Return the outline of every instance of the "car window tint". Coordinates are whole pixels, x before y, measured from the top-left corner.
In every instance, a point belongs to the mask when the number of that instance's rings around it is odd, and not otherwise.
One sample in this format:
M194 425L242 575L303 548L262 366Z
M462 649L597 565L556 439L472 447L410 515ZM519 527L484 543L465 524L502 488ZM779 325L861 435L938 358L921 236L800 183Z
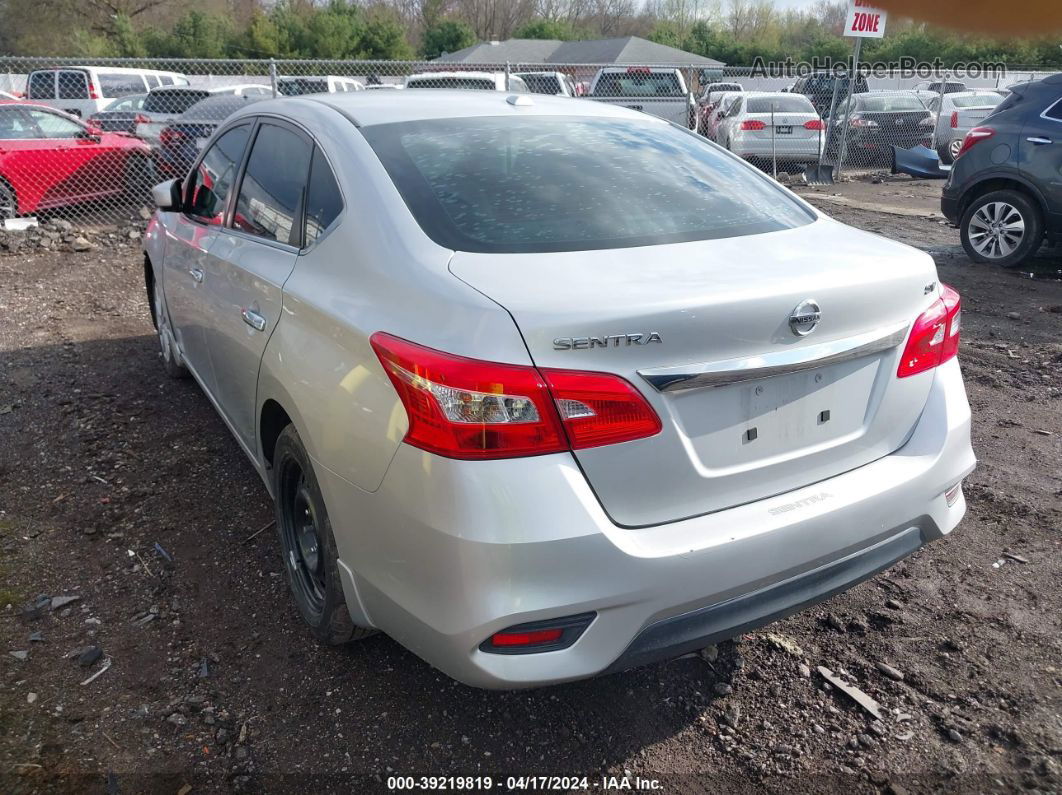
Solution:
M52 71L43 71L31 73L28 83L28 93L30 99L53 99L56 97L55 90L56 73Z
M731 237L791 228L812 222L814 216L780 188L696 135L667 124L639 119L541 117L437 119L370 126L361 129L422 229L436 242L450 249L487 253L573 251L649 245Z
M632 69L625 73L606 73L601 76L593 93L597 96L631 96L635 97L664 96L675 97L684 95L676 74L671 72L661 73L644 72L637 69Z
M254 141L240 189L233 218L233 227L250 234L281 243L300 245L300 231L296 222L308 177L311 153L311 144L291 130L270 124L263 124Z
M748 113L768 113L775 112L802 113L811 114L815 113L814 107L806 97L800 96L785 96L781 97L748 98Z
M191 213L213 224L222 224L228 196L231 190L250 132L250 125L241 125L227 131L219 137L203 158L191 177L188 206Z
M58 74L58 97L61 99L89 99L87 76L84 72L76 71L60 71Z
M37 129L30 116L20 109L13 107L0 107L0 140L14 140L39 138L41 134Z
M113 98L142 93L146 90L143 78L138 74L104 73L98 75L99 84L104 98Z
M342 197L335 177L326 159L319 149L316 149L313 156L309 182L306 193L304 245L311 245L333 222L337 218L343 207Z
M77 137L84 130L79 124L70 119L43 110L27 109L27 112L40 131L42 137L50 139L68 139Z
M1047 118L1058 121L1062 121L1062 100L1060 100L1046 110L1043 115Z
M193 105L210 96L209 92L201 90L175 89L160 89L149 92L143 108L145 112L177 115L186 111Z

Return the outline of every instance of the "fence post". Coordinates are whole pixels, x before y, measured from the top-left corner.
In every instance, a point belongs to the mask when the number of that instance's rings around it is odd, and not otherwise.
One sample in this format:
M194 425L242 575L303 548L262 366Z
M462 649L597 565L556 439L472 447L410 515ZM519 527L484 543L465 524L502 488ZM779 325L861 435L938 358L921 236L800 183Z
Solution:
M777 167L776 137L775 122L775 114L776 104L774 100L771 101L771 131L772 153L772 170L773 178L777 181L778 174Z
M861 47L862 37L857 37L854 45L851 68L848 73L848 93L842 122L847 125L857 76ZM842 126L841 131L841 143L836 172L836 180L840 181L847 149L847 141L848 133L847 126Z
M272 96L276 98L278 94L277 71L275 58L270 58L269 69L269 73L272 92Z
M943 100L945 93L946 85L949 72L943 71L940 82L940 88L938 94L938 106L937 115L934 121L933 133L931 139L931 148L936 150L938 145L938 131L940 127L941 116L943 112Z
M505 90L508 91L510 90L511 65L509 61L506 61L505 68Z
M841 81L834 71L833 89L829 111L826 120L826 129L824 139L820 145L819 160L818 164L820 172L824 157L828 155L829 149L829 144L832 136L836 121L835 115L840 85ZM836 127L843 135L845 131L838 125Z
M687 105L689 106L687 114L688 127L696 132L697 126L696 95L694 91L693 81L694 67L688 65L687 90Z

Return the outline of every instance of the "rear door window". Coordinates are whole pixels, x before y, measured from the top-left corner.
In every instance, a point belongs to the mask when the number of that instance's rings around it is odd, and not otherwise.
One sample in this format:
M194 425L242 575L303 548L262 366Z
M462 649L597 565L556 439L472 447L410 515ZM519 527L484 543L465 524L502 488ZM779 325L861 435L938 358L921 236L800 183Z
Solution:
M226 205L250 134L250 125L245 124L233 128L222 134L209 149L189 178L189 188L187 194L189 213L209 223L219 225L223 222Z
M37 109L27 108L27 112L40 131L43 138L54 139L72 139L77 137L84 131L81 125L64 116Z
M233 228L270 241L296 246L301 246L301 230L298 221L309 174L312 146L308 140L291 129L269 123L263 123L254 141L240 188L232 221Z
M56 98L56 73L53 71L39 71L31 74L28 83L28 94L30 99L35 99L44 100Z
M306 194L304 246L312 245L331 225L339 215L343 207L342 196L335 177L327 160L319 149L315 149L312 162L309 183Z
M87 73L80 71L71 71L58 71L58 97L61 99L88 99L89 97Z
M43 137L29 115L21 108L9 106L0 106L0 140L22 140L33 139Z
M210 96L209 92L205 91L176 89L170 90L159 89L151 92L145 101L143 110L148 113L171 114L175 115L183 113L196 103Z

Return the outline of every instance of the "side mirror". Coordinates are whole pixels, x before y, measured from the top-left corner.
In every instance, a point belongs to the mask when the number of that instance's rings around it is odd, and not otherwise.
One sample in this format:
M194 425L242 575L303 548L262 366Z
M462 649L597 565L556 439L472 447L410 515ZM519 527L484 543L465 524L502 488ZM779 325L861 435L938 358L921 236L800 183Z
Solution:
M175 179L155 185L152 189L152 197L156 206L161 210L166 211L176 211L180 209L182 203L181 198L181 185L180 180Z

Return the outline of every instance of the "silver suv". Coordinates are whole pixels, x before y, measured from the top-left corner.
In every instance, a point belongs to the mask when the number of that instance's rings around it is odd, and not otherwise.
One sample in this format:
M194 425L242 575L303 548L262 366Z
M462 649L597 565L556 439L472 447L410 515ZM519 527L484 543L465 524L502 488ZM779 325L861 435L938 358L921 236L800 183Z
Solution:
M577 679L678 655L771 621L860 582L955 528L966 509L960 485L976 462L970 445L970 413L958 364L959 300L924 253L833 221L732 155L693 133L619 106L536 95L443 91L331 94L263 101L241 110L214 134L186 181L156 187L159 209L145 236L147 286L165 367L172 376L194 375L259 473L276 503L279 548L298 608L318 640L337 644L381 630L457 680L483 687L521 687Z

